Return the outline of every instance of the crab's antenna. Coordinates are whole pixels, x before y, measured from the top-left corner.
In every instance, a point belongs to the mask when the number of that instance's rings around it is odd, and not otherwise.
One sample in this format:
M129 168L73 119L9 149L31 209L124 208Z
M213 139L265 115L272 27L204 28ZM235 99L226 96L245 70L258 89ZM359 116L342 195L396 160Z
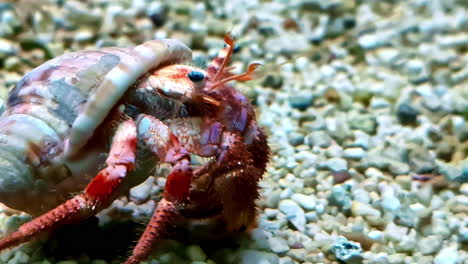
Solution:
M218 107L219 107L221 103L217 100L210 96L206 95L200 95L200 100L205 103L214 105Z
M211 87L208 88L213 89L223 84L233 80L241 81L245 81L253 79L253 77L252 75L255 70L257 67L263 65L260 63L253 63L249 65L247 71L244 73L236 75L231 76L221 80L209 86Z
M228 46L227 52L226 55L225 55L221 65L213 78L212 82L217 82L219 77L225 70L225 68L231 57L235 47L234 42L234 40L231 35L229 31L225 36L224 39L225 42Z

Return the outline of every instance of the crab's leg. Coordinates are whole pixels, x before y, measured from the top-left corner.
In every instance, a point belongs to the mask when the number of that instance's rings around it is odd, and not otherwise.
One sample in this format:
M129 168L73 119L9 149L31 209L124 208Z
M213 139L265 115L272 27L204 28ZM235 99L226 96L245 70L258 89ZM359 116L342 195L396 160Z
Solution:
M225 221L227 230L232 231L253 227L255 223L256 211L256 206L255 202L259 195L258 186L258 182L261 178L264 172L264 165L257 162L259 158L253 156L253 151L248 148L249 144L242 140L241 136L233 132L226 131L222 132L218 139L215 137L202 137L198 150L193 151L204 156L214 156L217 158L198 169L194 173L195 177L208 173L211 177L215 178L213 188L217 196L223 204L222 216ZM219 130L215 123L204 132L211 135L218 134L213 132ZM263 149L259 145L256 154L267 157L269 153L268 149ZM249 140L249 135L244 135L245 140ZM207 138L212 140L203 140Z
M118 128L114 137L108 159L106 161L107 167L99 172L99 173L86 187L85 192L74 197L46 213L21 226L18 231L12 233L0 240L0 250L17 245L28 240L39 233L48 230L52 229L64 224L85 219L95 214L108 205L111 201L122 180L126 175L128 171L134 167L136 146L137 141L136 134L136 126L133 120L129 120L122 123Z
M255 201L259 196L258 183L264 171L256 166L254 158L241 137L237 134L229 132L224 132L217 157L216 165L208 172L217 178L213 187L223 205L222 217L225 221L227 230L231 231L235 231L255 226L256 206Z
M191 122L175 120L171 122L172 131L175 131L176 135L185 140L183 145L188 147L190 152L206 157L214 156L216 158L198 169L194 173L194 177L198 177L205 174L209 174L214 180L213 188L223 205L223 210L222 215L226 223L227 229L233 231L252 226L255 222L256 210L255 200L257 199L259 194L257 184L265 170L266 161L268 160L269 150L267 144L262 139L264 136L254 120L249 122L243 134L228 131L218 122L210 120L206 120L202 122L196 119L192 119ZM183 131L200 131L201 137L192 137Z
M151 219L144 232L133 251L132 256L127 260L126 264L134 264L146 259L151 252L152 246L164 233L172 224L173 220L179 215L177 207L184 204L188 199L192 176L193 173L190 162L190 156L187 150L182 146L177 138L166 125L154 117L146 115L141 115L138 120L138 135L140 139L144 141L151 151L163 162L169 163L173 166L171 172L167 178L165 189L163 194L163 198L159 203Z

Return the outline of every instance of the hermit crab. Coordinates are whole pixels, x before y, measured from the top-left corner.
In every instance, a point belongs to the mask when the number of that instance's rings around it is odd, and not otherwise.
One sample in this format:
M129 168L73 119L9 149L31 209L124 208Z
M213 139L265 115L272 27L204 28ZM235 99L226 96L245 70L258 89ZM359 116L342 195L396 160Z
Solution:
M256 122L254 110L247 98L228 83L233 80L242 81L249 80L258 64L251 64L245 73L234 75L228 63L237 46L229 33L225 38L226 46L205 70L185 64L191 57L191 51L181 42L174 40L153 40L131 48L107 48L66 54L46 62L22 78L11 91L6 102L6 109L0 118L0 202L38 217L21 226L18 230L0 239L0 250L28 241L36 235L63 225L84 220L110 205L112 201L128 192L129 188L142 182L156 163L167 163L172 166L163 194L146 228L126 263L137 263L147 258L154 243L159 240L176 217L221 219L229 231L240 230L253 225L256 215L255 202L259 195L258 183L264 173L270 155L266 137ZM211 158L204 164L192 170L191 154ZM154 157L147 165L137 159L143 153L151 153Z

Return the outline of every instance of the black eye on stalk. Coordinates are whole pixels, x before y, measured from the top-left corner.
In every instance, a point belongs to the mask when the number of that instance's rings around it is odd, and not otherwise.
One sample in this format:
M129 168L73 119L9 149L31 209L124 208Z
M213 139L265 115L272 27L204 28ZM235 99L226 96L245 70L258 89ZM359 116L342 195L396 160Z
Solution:
M196 71L191 71L188 75L189 79L193 82L198 82L204 80L205 76L202 72Z

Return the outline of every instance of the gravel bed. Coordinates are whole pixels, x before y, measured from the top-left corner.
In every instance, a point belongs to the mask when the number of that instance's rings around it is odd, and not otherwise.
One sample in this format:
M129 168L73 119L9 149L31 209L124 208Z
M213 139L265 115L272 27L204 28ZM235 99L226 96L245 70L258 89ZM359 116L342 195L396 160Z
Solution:
M180 39L194 50L194 65L206 65L223 45L223 35L230 30L236 35L242 48L233 61L240 71L253 61L263 62L262 76L252 81L235 85L255 103L259 122L268 133L273 156L262 184L262 197L259 201L258 227L249 234L236 234L213 243L205 234L214 234L200 225L174 231L174 239L165 241L155 249L148 263L234 263L283 264L306 263L411 263L460 264L468 262L468 2L464 0L353 1L337 0L247 1L243 0L194 2L186 1L153 2L144 0L50 1L19 0L12 3L0 3L0 98L5 98L9 90L25 73L49 59L69 51L98 47L134 45L148 39L171 37ZM161 194L168 168L161 166L157 174L132 190L130 196L116 201L96 218L58 233L48 239L44 237L0 254L0 263L55 263L64 264L87 263L120 263L125 257L148 218ZM27 215L4 208L0 214L0 235L10 232L31 218Z

